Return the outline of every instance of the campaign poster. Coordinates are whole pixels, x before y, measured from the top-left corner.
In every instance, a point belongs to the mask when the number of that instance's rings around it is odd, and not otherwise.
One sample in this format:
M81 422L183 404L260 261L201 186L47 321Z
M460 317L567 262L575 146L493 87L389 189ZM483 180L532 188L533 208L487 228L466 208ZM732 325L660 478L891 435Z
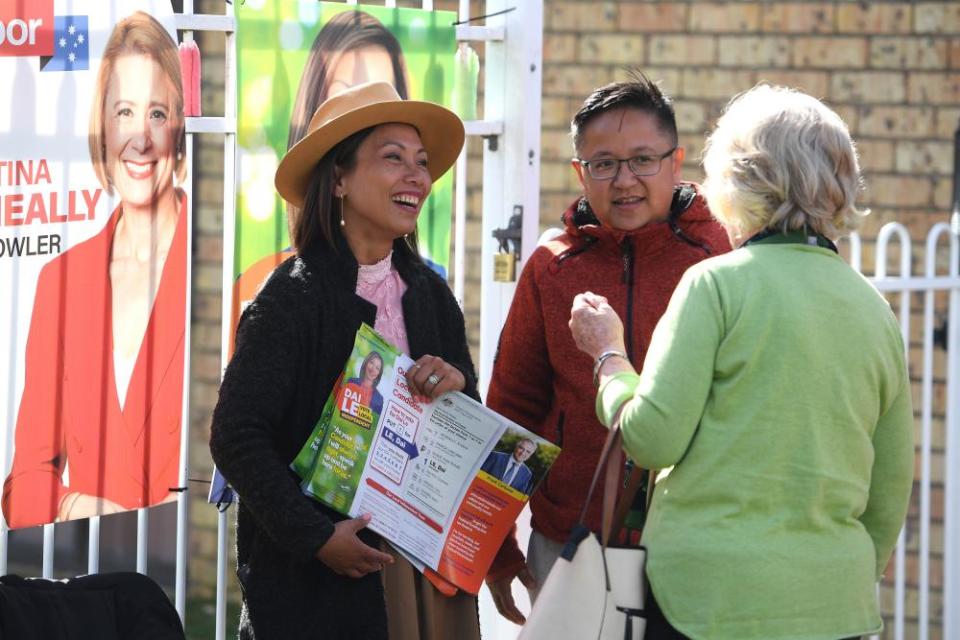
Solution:
M0 317L0 437L3 488L1 504L5 526L13 529L139 508L175 500L180 458L189 196L184 190L187 166L181 74L172 6L168 0L0 0L0 73L6 88L0 109L0 284L6 303Z
M240 149L234 263L235 282L233 304L234 326L240 310L251 300L274 267L291 254L286 204L274 190L274 175L280 159L301 136L315 109L326 99L358 83L379 80L393 83L402 98L432 101L449 107L452 100L453 73L456 45L454 12L323 2L247 0L238 6L238 141ZM452 171L435 183L417 222L420 254L444 277L448 269L452 205Z

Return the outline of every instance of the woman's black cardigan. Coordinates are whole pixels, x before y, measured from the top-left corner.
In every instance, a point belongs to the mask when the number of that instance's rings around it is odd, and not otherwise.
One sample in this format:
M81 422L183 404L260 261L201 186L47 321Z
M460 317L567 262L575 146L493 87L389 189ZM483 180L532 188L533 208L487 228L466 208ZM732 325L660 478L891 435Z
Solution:
M385 637L382 594L378 573L357 581L336 575L314 557L316 552L328 539L341 516L304 495L289 465L309 436L352 349L360 322L374 325L376 307L355 294L358 264L344 243L336 252L325 246L288 259L278 267L240 319L234 356L226 369L212 423L210 447L215 463L240 496L237 529L238 570L245 593L241 637L257 638L336 637ZM425 354L438 355L464 373L467 394L477 399L476 376L466 341L463 315L445 281L399 244L395 243L393 263L407 287L402 303L410 354L415 359ZM375 534L362 532L367 544L378 544ZM342 626L338 623L352 620L362 625Z

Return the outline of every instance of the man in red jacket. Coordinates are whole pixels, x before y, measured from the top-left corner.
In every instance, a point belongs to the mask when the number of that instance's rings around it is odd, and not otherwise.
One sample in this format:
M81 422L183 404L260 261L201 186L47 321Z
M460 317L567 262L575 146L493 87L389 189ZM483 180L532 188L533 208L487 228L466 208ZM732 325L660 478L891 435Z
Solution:
M592 92L575 115L571 125L576 156L571 162L585 193L561 216L566 232L536 249L523 269L502 334L486 402L494 410L560 445L563 450L531 501L533 531L526 560L512 534L497 554L486 581L501 615L518 624L525 622L511 595L511 582L517 577L535 596L578 518L607 431L595 417L594 361L577 349L567 325L574 295L589 290L604 295L624 321L628 359L640 370L654 328L683 272L692 264L730 249L724 230L713 220L696 185L679 180L685 151L679 144L672 101L644 76L638 75L635 81L609 84ZM588 507L586 523L593 531L600 531L600 495Z

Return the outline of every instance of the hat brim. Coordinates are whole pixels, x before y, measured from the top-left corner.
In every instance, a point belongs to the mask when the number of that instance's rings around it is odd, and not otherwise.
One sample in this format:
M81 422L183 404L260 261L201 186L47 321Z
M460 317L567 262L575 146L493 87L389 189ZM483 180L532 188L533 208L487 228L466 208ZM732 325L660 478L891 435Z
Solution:
M281 160L275 175L275 186L282 198L298 208L302 208L310 179L315 167L327 152L352 134L373 126L391 123L409 124L417 129L428 156L428 171L435 182L453 165L462 150L465 134L462 121L450 110L431 102L406 100L397 100L366 105L344 113L326 123L306 136L293 146Z

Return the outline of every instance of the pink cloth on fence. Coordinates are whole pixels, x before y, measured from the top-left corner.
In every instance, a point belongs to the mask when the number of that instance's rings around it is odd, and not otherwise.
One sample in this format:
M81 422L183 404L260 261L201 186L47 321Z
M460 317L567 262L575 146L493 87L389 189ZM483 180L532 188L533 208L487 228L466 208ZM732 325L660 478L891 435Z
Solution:
M201 117L200 95L201 79L201 62L199 49L195 41L179 43L178 50L181 64L182 82L184 98L184 117Z
M372 265L360 265L357 280L356 294L375 305L377 309L374 329L402 352L409 354L409 349L405 327L401 299L407 287L392 263L392 252L386 258Z

